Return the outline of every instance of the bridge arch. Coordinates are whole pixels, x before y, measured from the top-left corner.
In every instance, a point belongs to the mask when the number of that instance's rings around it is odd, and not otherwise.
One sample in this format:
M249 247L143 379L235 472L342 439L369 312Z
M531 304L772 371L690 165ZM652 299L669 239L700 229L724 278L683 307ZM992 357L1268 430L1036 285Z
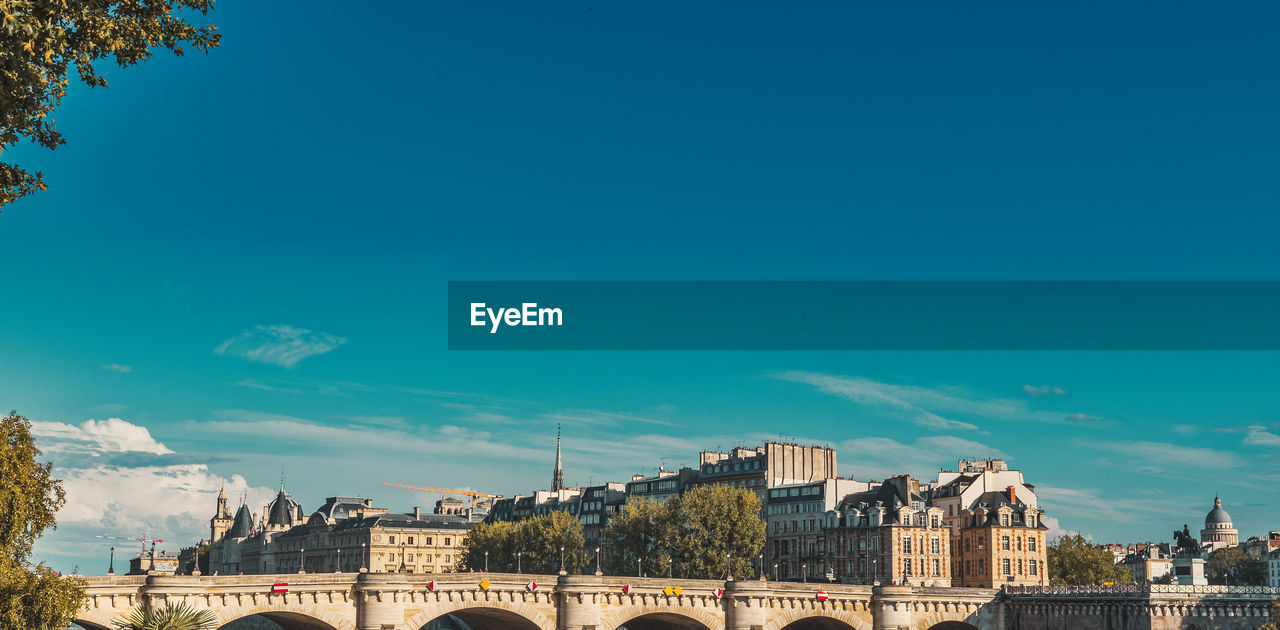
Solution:
M975 626L966 622L958 621L943 621L927 627L927 630L977 630L979 629Z
M711 620L710 624L706 621L678 612L650 612L638 615L625 620L615 626L605 626L613 630L619 629L632 630L720 630L722 624L717 623L718 620Z
M420 630L437 621L437 627L448 627L442 622L450 617L457 618L474 630L556 630L556 623L532 606L523 602L513 602L489 603L478 605L474 602L444 602L429 607L406 621L404 626L409 630Z
M216 628L220 630L234 630L246 620L256 617L266 619L278 625L285 630L354 630L354 621L337 617L323 610L309 610L305 612L298 612L295 605L292 610L280 605L270 606L259 606L246 610L221 613Z
M849 611L837 609L799 609L787 611L776 616L765 626L765 630L872 630L872 624L869 618L860 617Z
M601 627L607 630L618 630L624 628L628 630L721 630L724 626L724 619L714 612L721 612L721 608L711 608L687 606L671 607L654 603L649 605L636 604L607 608L602 611Z
M110 620L91 620L87 618L77 618L72 621L73 626L77 626L86 630L111 630Z

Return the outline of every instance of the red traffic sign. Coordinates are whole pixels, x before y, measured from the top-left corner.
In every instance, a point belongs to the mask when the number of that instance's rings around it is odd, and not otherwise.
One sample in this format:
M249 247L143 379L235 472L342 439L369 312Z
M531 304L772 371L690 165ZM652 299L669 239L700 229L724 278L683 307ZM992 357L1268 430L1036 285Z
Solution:
M829 599L828 593L824 591L816 591L816 599L819 601L825 601Z
M722 588L716 587L713 592L715 597L719 598L723 595L724 589Z
M625 594L629 594L632 590L630 585L629 584L625 584L622 588L622 592Z
M526 586L528 590L532 592L537 590L540 586L534 581L530 581Z
M436 587L436 583L432 580L426 583L426 588L430 591L434 591Z
M271 592L274 593L288 593L288 583L274 583Z

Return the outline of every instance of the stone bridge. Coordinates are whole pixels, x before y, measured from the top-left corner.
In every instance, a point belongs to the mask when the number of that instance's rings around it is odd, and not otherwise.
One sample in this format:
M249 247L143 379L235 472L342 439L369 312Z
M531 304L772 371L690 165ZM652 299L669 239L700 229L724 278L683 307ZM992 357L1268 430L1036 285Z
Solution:
M742 581L477 573L435 574L368 574L336 573L239 576L130 576L86 578L89 598L76 623L89 630L109 630L112 621L138 604L161 606L172 600L215 612L220 625L257 615L290 630L419 630L438 620L460 621L474 630L810 630L941 630L1208 629L1253 630L1265 622L1270 600L1280 596L1280 589L1265 589L1244 597L1235 590L1216 592L1186 590L1224 587L1152 587L1142 590L1077 591L1020 589L1004 590L899 586L864 586Z

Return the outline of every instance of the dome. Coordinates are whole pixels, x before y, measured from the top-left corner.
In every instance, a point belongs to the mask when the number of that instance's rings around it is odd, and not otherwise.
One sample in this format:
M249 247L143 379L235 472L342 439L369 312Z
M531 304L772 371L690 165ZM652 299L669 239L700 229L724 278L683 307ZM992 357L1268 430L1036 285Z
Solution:
M268 525L275 526L292 526L299 523L296 517L298 508L298 504L291 499L282 486L276 498L269 506L268 511Z
M1214 505L1213 509L1208 513L1205 519L1205 523L1206 527L1216 524L1231 524L1232 520L1230 516L1221 506L1221 502L1219 497L1215 496Z

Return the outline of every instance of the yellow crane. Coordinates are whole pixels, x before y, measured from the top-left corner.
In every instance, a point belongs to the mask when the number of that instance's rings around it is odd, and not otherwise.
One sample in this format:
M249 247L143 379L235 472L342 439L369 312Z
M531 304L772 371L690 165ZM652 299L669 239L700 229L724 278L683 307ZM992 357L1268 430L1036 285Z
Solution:
M388 482L384 482L383 486L402 488L430 492L459 495L471 497L473 501L479 498L489 498L494 499L501 498L504 496L476 491L438 488Z

